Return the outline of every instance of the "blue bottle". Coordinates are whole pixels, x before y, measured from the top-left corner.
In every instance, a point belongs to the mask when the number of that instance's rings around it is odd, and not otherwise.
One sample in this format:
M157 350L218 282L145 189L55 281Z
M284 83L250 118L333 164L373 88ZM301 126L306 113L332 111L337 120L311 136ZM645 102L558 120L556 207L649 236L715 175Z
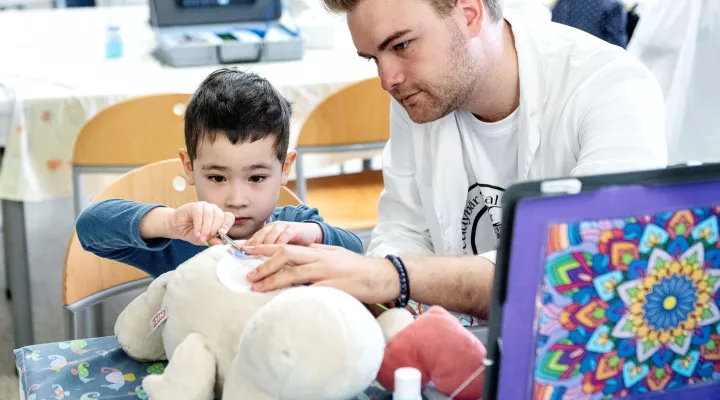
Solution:
M120 31L120 27L116 25L111 24L107 26L106 39L106 59L115 59L123 57L123 45Z

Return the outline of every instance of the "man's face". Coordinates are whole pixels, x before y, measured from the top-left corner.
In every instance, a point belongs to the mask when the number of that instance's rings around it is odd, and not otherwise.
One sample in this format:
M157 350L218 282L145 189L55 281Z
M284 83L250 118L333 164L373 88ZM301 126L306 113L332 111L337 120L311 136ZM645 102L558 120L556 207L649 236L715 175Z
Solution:
M253 142L232 144L225 135L219 134L213 142L202 140L197 144L196 159L191 162L185 151L181 152L187 180L195 186L198 200L214 204L222 209L235 215L235 224L227 234L234 239L247 239L264 226L265 222L276 207L281 187L287 183L289 170L295 157L294 152L289 154L284 165L278 160L275 149L275 137L270 137Z
M468 51L468 40L459 28L456 12L444 18L439 16L427 0L363 0L348 16L348 24L359 55L376 62L382 85L407 111L411 119L418 124L433 121L443 117L461 106L468 98L473 88L471 83L477 78Z

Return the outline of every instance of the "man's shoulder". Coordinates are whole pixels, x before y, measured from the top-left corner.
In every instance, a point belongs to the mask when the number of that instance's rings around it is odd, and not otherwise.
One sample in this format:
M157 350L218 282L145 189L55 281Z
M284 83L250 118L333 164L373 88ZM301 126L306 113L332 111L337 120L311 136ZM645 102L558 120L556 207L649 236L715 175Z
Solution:
M523 26L528 38L532 39L548 69L552 71L560 70L567 66L573 67L568 72L590 72L613 62L631 68L642 67L642 64L624 49L573 27L549 21L531 23Z
M616 85L641 81L651 86L654 78L648 69L639 61L624 49L614 45L574 28L551 22L528 24L523 33L525 41L533 43L538 59L531 60L542 65L544 71L545 85L549 96L555 97L555 101L561 101L568 98L581 88L600 88L612 84Z

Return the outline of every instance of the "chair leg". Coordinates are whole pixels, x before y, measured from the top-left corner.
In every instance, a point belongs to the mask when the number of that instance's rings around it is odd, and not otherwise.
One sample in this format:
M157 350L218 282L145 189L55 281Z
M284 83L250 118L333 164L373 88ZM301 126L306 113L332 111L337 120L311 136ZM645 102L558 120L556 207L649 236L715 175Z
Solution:
M363 159L363 163L362 170L364 171L368 171L372 169L372 159Z
M5 272L5 286L6 284L5 294L6 300L10 301L12 299L12 295L10 279L10 270L6 265Z
M103 325L103 311L101 303L89 307L78 312L74 316L74 339L82 339L99 337L104 336L102 327Z
M85 338L90 338L103 336L103 313L102 304L100 303L92 306L85 310L84 311L85 320L85 324L83 333Z
M72 175L73 195L73 199L75 218L78 218L82 210L83 201L82 200L82 192L80 174L76 168L72 168Z
M76 339L77 327L77 315L73 312L64 307L63 312L63 321L65 333L65 340L72 340Z
M10 277L9 268L5 267L5 286L6 284L5 293L6 300L10 301L12 297L12 294L10 286ZM5 147L0 147L0 163L1 163L4 157Z
M94 328L93 337L98 337L105 336L104 325L104 308L102 303L99 303L91 308L94 314Z
M296 169L296 194L300 200L304 203L307 201L307 193L306 178L304 175L304 169L302 153L298 150L295 163Z

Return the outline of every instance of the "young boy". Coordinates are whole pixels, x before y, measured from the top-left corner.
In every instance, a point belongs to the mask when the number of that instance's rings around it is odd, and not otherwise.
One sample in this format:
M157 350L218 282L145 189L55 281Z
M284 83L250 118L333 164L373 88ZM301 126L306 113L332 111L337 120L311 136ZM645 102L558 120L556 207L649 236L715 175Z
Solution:
M281 187L286 184L296 152L288 152L290 131L291 105L266 80L256 75L231 69L220 69L206 78L188 105L185 116L185 138L187 150L179 150L188 183L195 186L199 201L174 209L154 204L144 204L118 199L108 200L91 205L78 218L76 229L82 248L101 257L112 259L137 267L154 277L171 270L206 248L204 243L219 244L216 234L226 234L234 239L249 239L252 244L270 243L306 245L319 243L344 247L358 253L363 253L362 243L354 234L325 224L316 209L302 205L276 208Z

